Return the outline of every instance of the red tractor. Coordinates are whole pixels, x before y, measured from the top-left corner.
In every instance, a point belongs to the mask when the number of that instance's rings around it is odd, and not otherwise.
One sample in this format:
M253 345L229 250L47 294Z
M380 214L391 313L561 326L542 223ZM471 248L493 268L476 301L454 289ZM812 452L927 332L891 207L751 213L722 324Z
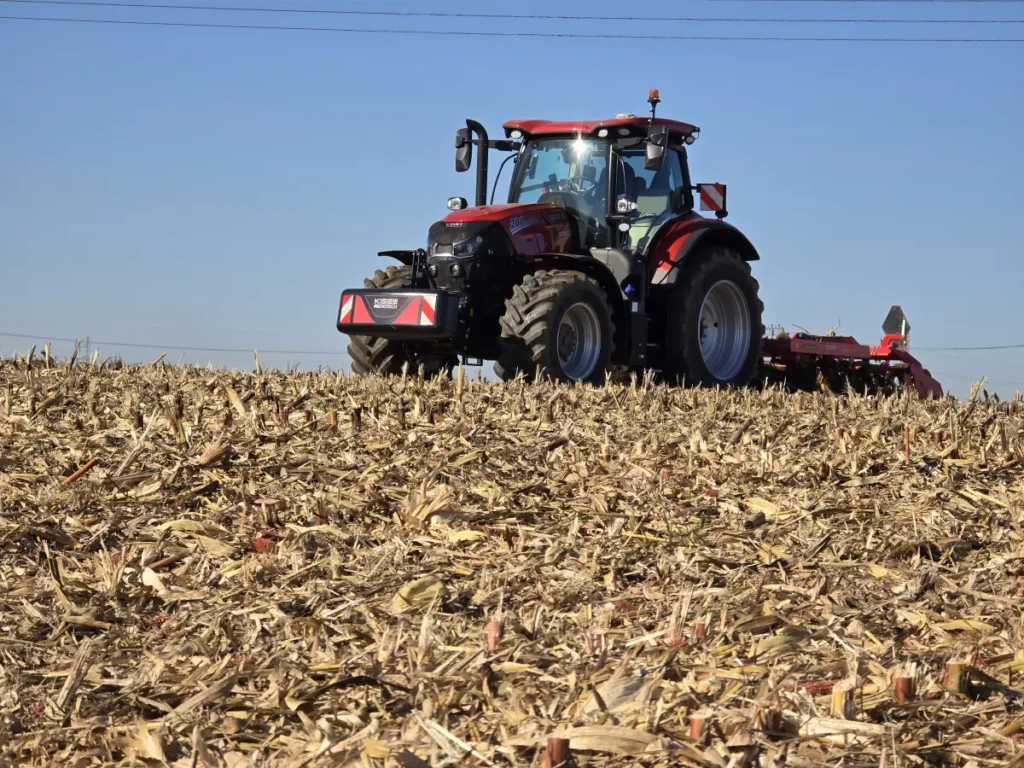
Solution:
M825 337L818 347L806 346L820 336L783 341L763 339L762 304L749 263L760 259L756 249L738 229L726 223L726 186L691 183L686 150L700 132L695 125L657 117L658 91L649 92L650 117L627 115L592 121L513 120L504 124L505 140L490 140L484 127L471 119L456 135L456 171L467 171L477 150L475 207L462 198L448 199L450 214L430 227L426 249L381 251L403 265L376 271L362 289L344 290L336 328L352 337L348 348L355 373L422 371L428 376L448 371L460 360L477 364L488 358L501 378L532 377L538 372L558 380L601 383L612 368L659 371L667 381L701 385L744 386L760 376L815 382L810 372L824 361L828 370L853 371L869 383L889 377L909 359L902 337L892 336L895 353L848 343L842 350ZM489 150L510 153L501 166L513 162L507 204L487 203ZM713 219L696 213L695 191Z
M658 91L650 92L651 117L622 115L607 120L563 122L517 119L504 124L506 140L490 141L483 126L472 120L456 136L456 170L467 171L477 148L475 208L459 197L448 200L449 215L431 226L426 249L381 252L403 264L376 272L363 289L343 292L337 329L352 336L349 351L355 372L398 373L407 362L412 372L422 366L427 376L451 369L459 361L493 360L499 377L534 376L537 371L563 381L601 382L612 367L661 370L668 379L713 385L747 385L756 375L761 361L762 305L749 264L760 257L741 231L725 222L725 185L692 185L686 150L700 132L695 125L656 117ZM487 204L488 156L491 149L512 153L511 181L506 204ZM695 211L695 190L716 218L704 218Z

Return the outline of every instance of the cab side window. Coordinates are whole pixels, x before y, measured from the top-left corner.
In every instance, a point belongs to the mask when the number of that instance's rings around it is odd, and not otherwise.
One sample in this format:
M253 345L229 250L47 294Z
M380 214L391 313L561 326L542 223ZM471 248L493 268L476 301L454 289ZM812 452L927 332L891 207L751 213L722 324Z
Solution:
M669 209L672 191L684 185L681 162L677 151L671 150L666 152L661 170L656 171L644 169L645 151L643 146L624 150L621 156L629 168L626 172L627 177L634 176L633 189L626 189L627 196L636 203L640 214L659 215Z

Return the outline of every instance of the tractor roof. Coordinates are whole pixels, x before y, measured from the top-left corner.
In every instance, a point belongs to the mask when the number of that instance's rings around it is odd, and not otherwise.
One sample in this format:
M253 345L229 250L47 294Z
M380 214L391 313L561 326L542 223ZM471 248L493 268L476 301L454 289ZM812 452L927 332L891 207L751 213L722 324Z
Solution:
M506 122L503 126L508 137L514 129L520 131L525 135L531 136L548 135L571 135L594 134L603 129L621 128L636 129L646 132L650 118L641 116L629 115L601 120L555 121L533 119L513 120ZM691 124L679 121L655 117L654 124L666 126L670 134L678 134L684 136L699 132L699 128Z

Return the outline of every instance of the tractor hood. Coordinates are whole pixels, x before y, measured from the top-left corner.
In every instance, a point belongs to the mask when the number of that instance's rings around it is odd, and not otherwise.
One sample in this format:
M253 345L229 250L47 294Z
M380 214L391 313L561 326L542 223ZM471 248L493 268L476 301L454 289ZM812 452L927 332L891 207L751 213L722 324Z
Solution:
M553 204L524 204L502 204L474 207L454 212L432 226L429 235L431 245L453 245L473 238L499 226L512 242L516 255L529 256L544 252L553 253L567 253L574 247L572 221L564 208Z
M565 220L565 210L553 204L525 203L527 204L499 204L475 207L453 212L444 219L445 224L464 225L479 222L499 222L510 236L523 229L548 221Z

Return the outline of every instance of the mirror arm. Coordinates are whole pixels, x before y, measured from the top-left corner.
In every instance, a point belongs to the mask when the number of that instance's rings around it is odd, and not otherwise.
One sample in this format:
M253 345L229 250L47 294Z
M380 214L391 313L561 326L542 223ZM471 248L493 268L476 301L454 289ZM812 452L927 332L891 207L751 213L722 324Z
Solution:
M523 143L512 140L494 140L489 142L489 147L501 151L506 151L517 152L521 147Z

